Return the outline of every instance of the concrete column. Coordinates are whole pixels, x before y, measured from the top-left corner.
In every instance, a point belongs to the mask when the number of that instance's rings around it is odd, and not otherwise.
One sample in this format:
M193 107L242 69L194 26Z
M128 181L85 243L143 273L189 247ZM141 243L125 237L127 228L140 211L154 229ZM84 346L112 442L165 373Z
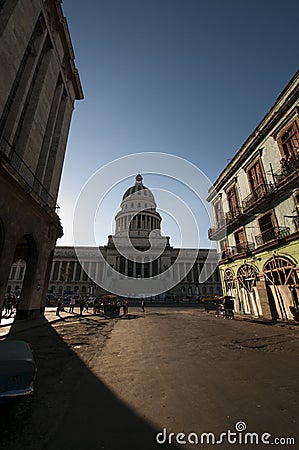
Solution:
M37 62L46 38L46 34L40 34L36 27L31 37L31 42L28 46L23 57L9 96L4 108L3 118L6 120L0 122L0 134L3 134L8 141L12 142L14 134L18 125L24 105L33 77Z
M54 92L50 112L49 114L45 132L42 146L37 166L36 175L39 180L43 180L47 163L49 156L49 152L51 147L51 143L54 131L54 127L56 122L62 95L63 91L63 84L61 80L57 82Z
M40 57L38 61L33 75L31 84L28 90L25 103L21 113L18 126L14 135L12 145L16 147L16 151L22 159L27 149L27 145L29 137L34 120L35 114L41 97L41 93L45 83L45 79L49 73L48 70L52 54L52 49L49 48L47 40L45 42Z
M260 281L256 281L256 287L258 291L259 297L260 302L263 315L263 317L268 319L272 319L272 315L269 300L265 281L263 280L258 280Z
M61 175L62 165L62 160L65 156L58 151L60 147L64 145L67 138L70 122L70 118L72 110L70 112L70 105L68 105L68 100L65 93L64 93L61 98L54 128L52 138L51 146L49 150L46 171L45 169L44 184L45 188L49 191L54 198L56 198L60 179ZM57 171L57 167L61 168L61 170Z
M141 277L144 278L144 261L141 261Z
M59 261L59 267L58 272L57 281L60 281L61 273L62 265L62 261Z
M95 269L95 281L98 285L99 277L98 279L99 275L99 262L96 262Z
M66 266L65 282L66 284L68 281L69 275L69 271L70 263L68 260Z

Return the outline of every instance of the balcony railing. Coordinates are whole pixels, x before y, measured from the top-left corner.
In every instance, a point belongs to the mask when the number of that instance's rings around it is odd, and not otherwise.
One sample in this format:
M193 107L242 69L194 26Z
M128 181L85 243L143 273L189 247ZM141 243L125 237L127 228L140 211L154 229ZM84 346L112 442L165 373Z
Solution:
M256 244L259 246L266 244L274 240L279 239L283 239L289 235L290 233L290 228L288 227L272 227L274 228L270 228L259 235L255 236Z
M296 230L299 230L299 216L295 217L294 218L293 220Z
M215 239L216 235L218 240L219 235L224 237L224 236L226 229L226 222L224 218L221 218L215 225L213 228L209 228L208 231L208 238L211 240Z
M282 165L281 169L280 169L273 174L276 185L282 183L285 178L294 173L299 167L299 157L295 158L295 157L290 160L291 161L287 161Z
M263 183L263 184L258 185L252 193L244 199L242 201L242 205L244 209L244 210L249 208L256 204L256 202L260 199L273 192L275 187L271 184L267 184Z
M255 244L250 242L242 242L244 243L240 243L235 246L231 246L227 248L223 251L222 257L223 259L230 258L243 254L247 254L255 249Z
M240 207L232 209L226 213L226 219L227 223L231 222L232 221L242 214L242 211Z
M57 213L59 213L59 208L54 198L42 184L35 175L29 167L4 137L0 137L0 155L14 170L23 181L28 186L30 190L36 193L41 200L52 210Z

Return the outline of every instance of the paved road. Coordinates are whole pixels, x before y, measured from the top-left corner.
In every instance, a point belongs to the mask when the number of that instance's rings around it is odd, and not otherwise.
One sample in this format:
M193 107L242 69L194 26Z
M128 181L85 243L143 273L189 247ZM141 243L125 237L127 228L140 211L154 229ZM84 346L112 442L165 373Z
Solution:
M265 441L274 442L274 438L298 438L298 352L299 348L298 331L287 326L258 324L250 322L227 320L193 309L182 309L148 308L145 314L138 310L131 310L128 317L117 320L105 344L97 349L89 347L79 360L75 358L63 374L63 386L57 387L56 395L61 395L61 407L58 419L59 423L47 434L43 446L38 449L57 450L65 448L85 450L93 449L130 450L163 448L156 441L157 432L159 441L163 443L165 435L171 433L172 448L176 448L175 439L194 442L202 437L202 433L213 433L216 439L228 430L235 432L236 423L245 422L237 426L247 430L236 435L242 443L246 432L255 433L261 445L261 434L270 433L264 437ZM244 445L229 445L226 435L220 448L244 448ZM202 447L186 443L181 448L195 448ZM65 396L65 390L71 390L71 396ZM230 435L232 443L235 435Z

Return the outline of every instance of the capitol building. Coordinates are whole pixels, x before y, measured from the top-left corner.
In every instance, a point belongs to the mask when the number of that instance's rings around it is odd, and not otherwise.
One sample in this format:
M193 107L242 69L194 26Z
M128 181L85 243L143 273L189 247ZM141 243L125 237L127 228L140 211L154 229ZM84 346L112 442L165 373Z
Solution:
M207 295L221 294L221 287L219 274L217 266L217 254L215 250L208 249L176 248L171 246L170 237L163 235L161 231L162 218L157 210L157 206L153 193L143 183L143 177L137 173L134 185L128 188L122 198L119 210L115 217L115 231L113 235L109 235L106 245L98 247L86 247L56 246L50 276L48 292L55 295L99 296L107 293L129 298L149 298L154 301L173 301L181 299L197 299ZM24 271L24 262L18 260L11 269L8 289L13 291L21 289L21 278L20 273Z

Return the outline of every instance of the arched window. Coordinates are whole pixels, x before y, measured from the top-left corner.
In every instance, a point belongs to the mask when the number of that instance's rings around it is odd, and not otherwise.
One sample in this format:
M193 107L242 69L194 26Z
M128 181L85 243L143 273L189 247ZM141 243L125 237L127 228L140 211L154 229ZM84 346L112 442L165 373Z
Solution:
M237 278L239 283L240 288L244 288L248 292L252 292L255 285L256 284L257 274L255 267L249 264L243 264L238 270L237 274Z
M291 320L295 318L297 314L296 310L299 308L299 289L298 276L295 269L295 262L294 264L290 258L273 255L275 256L266 262L263 270L269 294L269 301L273 318L277 318Z
M228 292L232 290L236 288L235 287L234 275L231 269L226 269L224 273L224 281L227 293Z
M280 257L274 256L265 263L263 271L265 275L267 282L273 285L298 285L298 278L297 274L295 270L295 264L289 259L285 257Z

